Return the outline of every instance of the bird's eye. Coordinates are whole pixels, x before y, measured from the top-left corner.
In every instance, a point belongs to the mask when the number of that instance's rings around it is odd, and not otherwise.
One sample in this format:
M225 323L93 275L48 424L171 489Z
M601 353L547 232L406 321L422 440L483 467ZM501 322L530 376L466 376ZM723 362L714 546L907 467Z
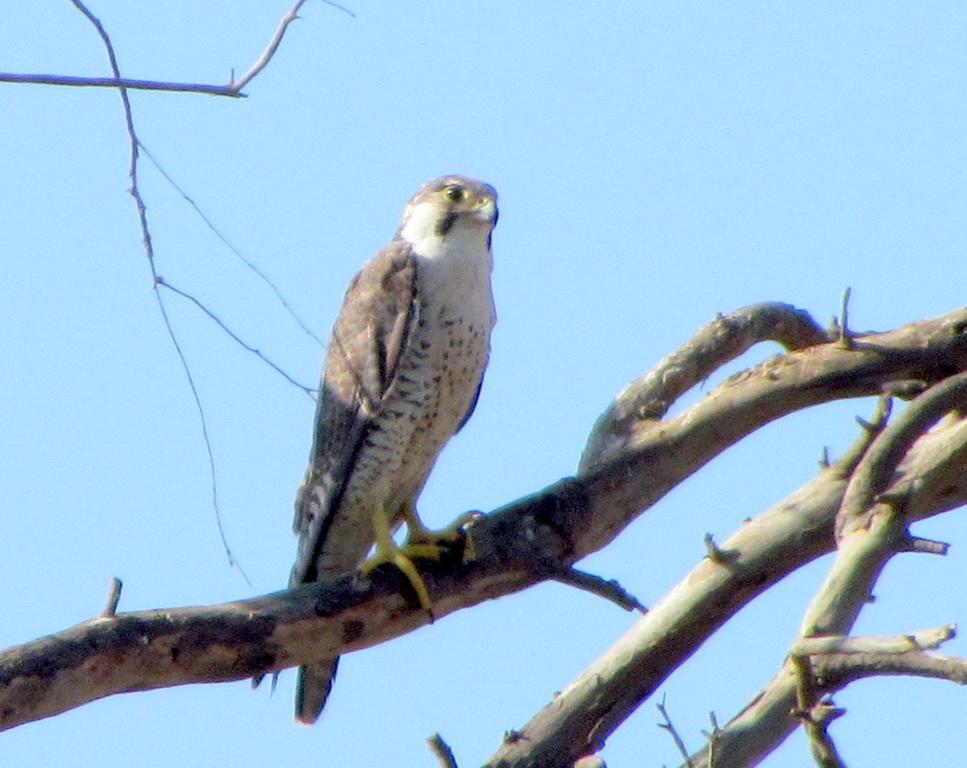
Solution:
M465 192L461 187L455 186L450 186L445 189L444 192L445 197L451 202L457 203L462 201L465 196Z

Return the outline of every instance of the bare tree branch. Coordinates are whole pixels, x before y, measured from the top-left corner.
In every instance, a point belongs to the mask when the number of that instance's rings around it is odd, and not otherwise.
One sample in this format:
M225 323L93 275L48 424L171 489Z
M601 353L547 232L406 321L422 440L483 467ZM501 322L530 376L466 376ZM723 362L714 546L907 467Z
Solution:
M623 447L614 460L623 466L622 486L626 494L629 515L652 505L670 489L735 442L765 424L793 412L823 402L854 397L878 395L894 380L935 382L967 369L967 307L938 318L917 322L891 332L857 337L854 349L842 349L833 342L775 357L725 382L677 417L660 423L660 428L635 429L619 438ZM610 483L612 468L601 465L592 452L589 465L602 468L587 470L586 477L594 494L597 476ZM609 541L617 533L593 518L593 538L602 537ZM612 405L595 426L595 434L613 430L604 424ZM670 450L678 461L666 462L659 457ZM593 435L588 445L598 442Z
M267 66L276 52L290 24L298 18L298 12L307 0L298 0L281 19L276 31L263 52L256 61L244 75L237 80L233 77L228 86L235 91L239 92Z
M202 302L192 295L172 285L159 275L156 283L193 304L214 322L231 338L240 346L248 352L254 355L292 385L301 390L312 400L316 400L316 390L301 383L295 379L258 349L248 344L225 324L219 317Z
M0 82L106 87L117 88L122 98L131 148L131 162L129 172L132 184L130 192L137 205L145 251L151 267L156 297L165 327L185 372L199 414L210 465L214 463L203 410L185 357L173 329L157 287L160 279L157 273L145 205L138 186L138 169L139 149L143 151L167 181L177 190L221 241L271 289L284 308L303 330L320 345L324 345L295 312L269 277L229 242L194 202L155 159L137 137L127 90L134 89L191 92L241 97L240 89L266 67L276 52L286 29L305 0L296 4L284 17L267 48L242 80L222 86L138 80L121 77L112 42L103 25L80 0L71 1L96 28L108 54L113 74L112 78L92 78L54 75L27 75L0 73ZM268 365L312 397L314 391L302 385L231 331L201 302L189 293L177 291L218 324L233 340L247 350L256 354ZM226 540L215 501L220 535L230 561L237 566ZM331 0L323 1L353 17L352 12ZM218 499L213 467L211 467L213 498Z
M670 718L665 703L664 696L656 706L664 721L657 724L661 728L667 731L675 744L677 749L685 761L686 768L692 768L689 756L689 753L681 736L678 732Z
M169 184L195 212L205 225L226 248L267 286L274 295L279 303L305 334L311 338L321 347L325 348L325 344L307 324L295 310L272 279L253 261L242 253L213 222L200 206L173 177L139 138L139 148Z
M834 338L818 326L809 314L790 305L778 303L763 303L749 306L726 315L721 315L695 333L687 343L661 361L648 373L628 386L600 418L593 429L581 460L581 470L585 471L627 450L640 431L650 429L665 415L674 401L721 366L738 357L757 343L769 340L778 342L788 350L803 349L828 342Z
M799 678L799 714L807 731L818 765L835 767L844 765L826 729L831 720L843 712L821 698L861 678L880 675L905 675L945 679L962 685L967 683L967 659L948 657L924 653L923 648L935 648L955 635L953 625L897 637L837 637L803 638L794 645L791 659Z
M608 600L624 610L644 613L648 610L637 598L626 590L615 580L607 580L596 575L573 568L567 568L553 576L554 580L566 585L575 587Z
M233 76L228 84L222 85L177 82L147 79L122 78L116 69L113 78L33 73L12 73L0 72L0 81L16 84L47 85L70 87L95 87L189 93L236 98L246 98L242 91L269 63L275 54L290 23L298 17L298 11L306 0L299 0L283 17L276 31L263 52L246 73L237 80ZM343 6L331 0L323 1L353 17L353 13ZM94 23L95 17L80 3L73 3Z
M834 343L792 353L725 384L634 450L582 477L562 480L541 492L473 521L471 528L476 558L464 564L461 552L435 563L420 563L438 617L553 577L580 558L604 546L647 507L741 436L798 406L879 391L884 383L899 378L937 380L967 366L967 310L914 324L888 334L862 339L854 351L839 350ZM128 613L92 621L0 654L0 728L52 715L113 693L191 683L238 680L364 648L402 634L427 622L426 614L407 595L405 580L390 566L357 583L350 578L216 607ZM854 450L773 511L743 526L723 547L738 554L725 565L705 558L690 576L645 616L608 657L575 682L498 754L510 765L566 766L593 753L630 712L740 606L786 574L833 547L832 525L849 475L858 459ZM909 492L908 508L911 519L943 511L967 501L967 429L963 420L950 420L919 440L899 467L890 492ZM947 461L960 465L926 474L922 468ZM763 390L783 387L780 405ZM728 400L727 428L722 425L722 401ZM777 379L769 373L779 364L785 373Z
M839 636L847 633L867 600L873 583L892 554L905 551L906 525L923 517L923 494L947 494L952 471L958 475L962 485L967 484L967 419L957 412L916 440L916 430L926 430L942 411L955 406L962 394L961 374L928 390L909 407L902 418L876 436L849 483L860 490L846 489L836 516L837 526L844 509L859 509L856 500L866 493L866 498L887 497L905 499L901 515L891 502L874 501L867 528L859 528L838 539L837 557L805 616L802 631L803 636L826 635ZM719 768L750 765L772 750L798 725L789 713L796 709L798 681L795 659L789 659L762 692L718 734L715 766ZM890 476L891 484L883 490L877 480L871 485L870 477ZM707 766L707 750L692 757L696 766ZM888 474L869 465L873 462L885 462L893 467ZM898 459L897 445L907 446L907 454ZM935 463L938 468L922 471Z
M944 626L916 632L912 634L889 637L855 637L836 635L800 638L791 647L790 654L800 656L868 654L884 655L888 654L895 655L934 649L956 636L956 625L949 624Z
M836 532L838 540L858 530L869 527L871 514L878 496L885 489L896 467L916 440L930 427L950 411L967 403L967 375L962 373L944 380L917 397L892 425L875 439L852 479L837 520Z
M620 640L521 730L522 739L503 746L488 762L493 766L564 766L571 755L602 746L606 737L720 626L741 607L796 568L834 549L833 524L846 484L841 475L850 468L838 463L764 515L745 524L724 546L740 555L725 567L706 558ZM959 448L956 461L962 473L958 492L947 486L923 487L911 502L919 517L932 507L939 512L967 502L967 423L958 426ZM730 725L716 736L716 766L746 765L747 733L733 734ZM913 449L897 485L915 483L917 464L929 454L948 454L951 435L937 433ZM788 715L795 705L795 678L787 673L785 696L772 695L770 728L795 728L798 722ZM694 758L696 766L707 764L702 753Z
M135 130L131 106L126 87L119 85L118 90L123 108L130 149L129 177L131 181L130 193L136 204L144 248L152 278L152 289L168 336L175 350L188 384L198 415L209 466L212 503L220 538L229 563L236 568L250 586L250 581L234 556L228 543L222 523L219 505L214 455L204 410L198 390L183 350L176 336L159 288L160 279L156 266L154 249L147 216L147 209L138 187L138 175L139 141ZM121 76L113 45L108 34L98 18L94 16L81 0L71 0L74 5L94 26L106 50L115 79L120 80Z
M854 450L776 508L745 526L722 546L736 557L723 564L710 559L702 563L610 650L519 731L523 738L504 744L491 759L488 766L563 766L579 755L598 750L612 731L684 660L740 607L797 567L834 548L832 528L849 476L871 441L872 429ZM613 493L612 503L624 504L621 493L638 494L627 500L629 511L644 500L654 504L663 489L681 481L664 473L674 469L659 458L668 449L694 469L705 459L688 460L698 448L687 435L692 428L700 431L705 458L719 453L718 440L730 443L746 432L745 419L753 413L758 423L814 402L815 385L833 399L856 386L873 395L892 379L932 379L906 352L918 345L905 346L920 333L909 326L892 333L861 337L849 351L831 343L776 358L723 384L684 414L646 433L618 464L624 468L622 478L598 485L596 471L585 478L592 499L605 486ZM929 435L902 463L903 470L891 490L912 494L908 506L912 520L967 502L967 424L956 422ZM938 335L964 348L967 313L962 311L929 322ZM885 365L899 375L870 380L867 365ZM591 539L611 534L604 517L594 517ZM783 723L795 702L793 684L781 710ZM727 765L721 753L731 745L717 737L716 766ZM935 462L940 467L929 480L921 469ZM940 378L964 367L962 362L946 369ZM923 349L946 355L928 342ZM923 453L935 449L928 460Z
M818 684L827 692L834 692L859 679L877 676L911 676L946 680L961 685L967 685L967 659L913 650L900 652L872 650L868 652L830 653L810 654L813 673ZM902 638L849 638L874 647L880 643L889 643Z
M899 551L904 551L908 535L906 515L891 501L877 501L912 445L943 415L967 400L967 374L961 373L935 385L914 400L899 418L876 437L857 467L846 490L836 521L837 555L828 575L804 617L802 636L846 634L867 602L872 588L887 560Z
M194 93L235 98L243 98L247 96L231 85L218 85L125 78L92 77L34 73L14 73L0 72L0 82L36 85L50 85L68 87L88 87L119 88L180 93Z
M793 657L790 660L796 675L797 687L797 706L794 713L800 720L809 740L812 753L817 764L822 768L846 768L834 743L828 733L829 724L844 713L822 697L814 681L809 657Z
M437 758L443 768L459 768L452 750L439 733L434 733L426 740L431 751Z

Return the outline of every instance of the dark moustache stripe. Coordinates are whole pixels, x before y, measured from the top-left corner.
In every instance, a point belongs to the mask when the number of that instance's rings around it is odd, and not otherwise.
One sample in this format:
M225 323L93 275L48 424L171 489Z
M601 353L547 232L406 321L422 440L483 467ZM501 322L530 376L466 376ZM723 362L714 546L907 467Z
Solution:
M440 236L445 236L450 230L456 221L458 213L450 210L438 223L435 229L435 233Z

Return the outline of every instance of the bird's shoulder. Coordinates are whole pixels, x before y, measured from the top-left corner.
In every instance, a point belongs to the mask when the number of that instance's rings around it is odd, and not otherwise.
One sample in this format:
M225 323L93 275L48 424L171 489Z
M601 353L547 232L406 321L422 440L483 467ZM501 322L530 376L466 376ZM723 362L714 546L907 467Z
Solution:
M323 374L322 391L334 396L344 404L350 404L370 415L374 413L393 380L400 357L408 340L410 328L417 312L417 260L411 246L397 239L379 251L352 280L347 290L341 311L334 326Z
M411 245L403 240L394 240L370 259L354 277L347 288L341 312L337 321L337 327L346 323L369 321L394 315L407 309L412 300L416 285L417 273L416 255Z

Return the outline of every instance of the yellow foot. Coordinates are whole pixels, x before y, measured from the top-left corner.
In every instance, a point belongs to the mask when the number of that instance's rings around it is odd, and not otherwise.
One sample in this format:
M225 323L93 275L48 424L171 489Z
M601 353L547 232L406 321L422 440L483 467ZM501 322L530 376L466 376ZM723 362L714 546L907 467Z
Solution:
M376 550L373 556L361 564L360 570L363 574L367 574L384 563L391 563L403 573L416 593L422 607L433 619L432 604L425 583L414 565L412 558L439 559L441 549L438 545L427 543L408 543L402 547L397 544L393 538L384 510L380 507L373 516L373 526L376 542Z
M427 528L422 522L412 505L405 505L402 516L407 526L407 545L420 544L427 544L454 543L460 541L465 535L465 526L476 518L479 513L469 512L463 514L445 528L436 530Z
M403 518L407 526L407 546L431 545L437 547L438 551L442 550L442 545L453 544L464 540L463 562L467 563L476 559L476 554L470 529L470 524L480 516L481 512L466 512L445 528L435 530L427 528L421 521L412 505L405 505L403 512Z

